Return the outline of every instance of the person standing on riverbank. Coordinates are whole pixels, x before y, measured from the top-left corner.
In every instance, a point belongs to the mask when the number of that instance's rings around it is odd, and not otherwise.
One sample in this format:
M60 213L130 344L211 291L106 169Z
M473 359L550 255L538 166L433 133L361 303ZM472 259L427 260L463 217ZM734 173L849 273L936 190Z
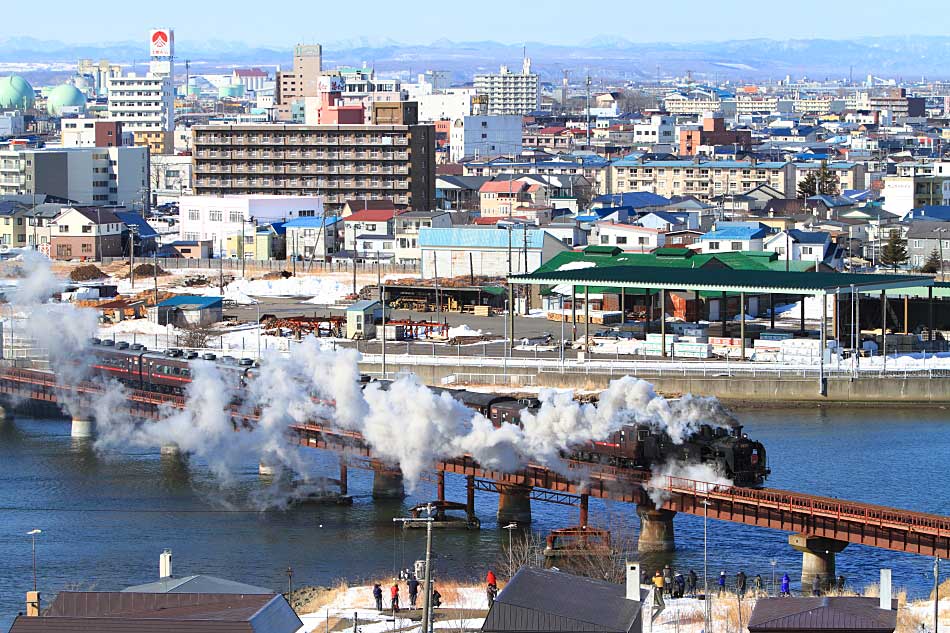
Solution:
M375 602L376 608L379 612L383 610L383 605L382 603L383 595L380 583L375 583L372 591Z
M786 597L790 597L790 578L786 572L781 579L781 596Z
M399 611L399 589L398 582L394 581L390 591L391 593L391 608L394 613Z
M419 585L419 581L413 576L407 581L410 608L415 609L416 607Z

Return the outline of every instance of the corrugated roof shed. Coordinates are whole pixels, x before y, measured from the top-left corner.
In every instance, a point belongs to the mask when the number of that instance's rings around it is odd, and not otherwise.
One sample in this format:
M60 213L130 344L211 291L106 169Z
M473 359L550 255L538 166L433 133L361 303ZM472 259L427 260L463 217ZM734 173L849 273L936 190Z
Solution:
M558 571L524 567L515 575L498 596L483 625L482 631L486 633L529 632L547 633L568 632L626 633L639 628L641 605L640 601L626 600L624 586L573 575Z
M10 633L83 633L87 632L124 633L165 633L170 630L182 633L216 633L244 632L292 633L301 627L302 623L282 596L273 594L244 595L228 594L163 594L107 592L61 592L44 615L39 617L17 617Z
M757 601L748 626L750 633L761 631L857 631L892 632L896 627L897 611L880 609L878 598L850 597L819 597L815 598L770 598Z

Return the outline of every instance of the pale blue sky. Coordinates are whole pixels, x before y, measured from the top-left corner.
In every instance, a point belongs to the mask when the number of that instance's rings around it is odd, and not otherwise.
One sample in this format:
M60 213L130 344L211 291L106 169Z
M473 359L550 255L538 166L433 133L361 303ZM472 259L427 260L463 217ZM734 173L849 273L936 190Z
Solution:
M441 37L456 41L496 40L502 42L578 43L600 35L624 37L638 42L726 40L763 37L779 39L820 37L843 38L865 35L944 35L946 20L932 18L946 12L945 0L918 0L906 4L875 0L840 2L824 0L796 0L792 2L741 0L679 0L671 3L646 0L411 0L407 2L300 0L269 2L258 0L161 0L150 2L99 0L91 4L72 0L46 0L39 6L24 1L4 3L5 35L78 42L110 42L144 38L149 27L172 26L179 42L206 39L246 42L250 45L284 46L295 41L329 42L365 36L375 40L388 38L405 43L428 43ZM412 7L408 12L396 7Z

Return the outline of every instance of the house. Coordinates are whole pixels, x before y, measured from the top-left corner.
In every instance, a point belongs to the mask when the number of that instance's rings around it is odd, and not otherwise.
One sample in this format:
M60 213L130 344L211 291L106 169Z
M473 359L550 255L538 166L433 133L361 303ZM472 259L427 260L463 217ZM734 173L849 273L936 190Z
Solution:
M684 247L689 246L696 242L703 235L703 231L688 229L671 231L666 233L666 247Z
M756 602L748 624L748 633L893 633L897 625L897 612L895 608L881 609L879 598L851 597L828 597L794 598L785 597L760 599Z
M698 242L701 252L706 253L713 253L747 251L762 251L764 238L769 234L769 230L759 223L722 222L717 224L715 229L702 235Z
M666 245L666 237L665 232L659 229L628 224L622 224L607 222L599 222L594 224L590 238L593 244L603 246L616 246L628 252L648 252Z
M660 211L656 212L651 212L641 216L635 221L636 225L657 229L666 232L673 230L688 229L698 229L700 225L698 215L687 212L679 212Z
M639 564L628 564L626 586L574 575L562 571L524 567L520 569L497 596L482 626L481 633L523 633L527 631L539 633L640 633L649 627L652 605L651 592L641 587L639 576Z
M373 250L370 248L364 248L358 243L359 239L375 241L369 238L389 236L389 240L393 240L394 220L397 211L391 207L387 209L371 209L361 210L343 217L343 228L344 235L343 246L344 250L355 253L364 250ZM393 251L392 247L386 250Z
M561 240L566 245L573 248L587 245L589 231L582 227L578 220L565 218L555 222L541 225L540 228Z
M184 241L180 240L162 246L158 251L158 256L162 257L192 259L210 259L213 254L213 246L211 240Z
M667 207L670 203L670 199L647 191L629 191L627 192L597 196L592 201L592 208L617 207L628 207L636 211L646 211L659 210Z
M275 222L256 226L254 234L235 234L227 236L226 245L226 257L231 258L243 258L251 260L264 261L275 259L281 260L286 258L285 230L283 222Z
M925 264L933 252L937 251L939 258L945 262L950 256L950 222L923 221L915 220L910 223L906 235L907 242L908 264L913 267L919 267ZM942 265L946 267L946 262Z
M160 302L157 306L149 309L149 319L161 326L170 324L181 327L205 327L221 321L223 317L223 302L221 297L204 296L179 295Z
M56 259L100 259L104 257L119 257L123 255L122 237L124 225L111 209L97 207L68 207L50 223L50 257Z
M394 217L395 257L395 263L408 264L418 264L421 260L421 251L418 244L419 230L426 228L448 228L452 226L452 217L450 213L443 211L409 211Z
M479 208L479 191L482 185L490 179L485 176L437 175L436 180L436 198L438 208L452 210L474 210Z
M515 211L518 207L527 206L547 206L549 198L548 193L548 188L544 185L519 179L506 179L485 182L479 190L479 209L482 217L501 217L515 215Z
M108 631L135 631L141 633L164 633L168 631L187 631L195 633L217 633L224 631L255 633L293 633L304 625L281 594L197 593L64 592L60 593L44 613L37 616L17 616L11 629L11 633L51 633L59 631L78 633Z
M298 218L284 222L287 257L308 259L315 258L323 259L338 251L340 247L338 228L343 220L337 216L312 217Z
M27 237L29 206L13 201L0 201L0 244L4 247L23 247L27 245Z
M398 210L404 208L404 206L397 207L392 200L388 199L375 200L371 199L353 199L345 202L341 214L344 218L354 214L360 211L391 211L394 213Z
M123 243L126 248L125 254L128 254L129 235L134 233L135 245L135 255L140 256L151 255L157 247L158 232L146 221L140 213L132 211L115 211L115 215L121 220L125 228L123 235Z
M511 225L505 228L481 227L432 228L420 230L419 239L423 267L422 272L424 278L470 275L499 277L533 271L558 253L569 250L568 246L545 230L523 224L519 226Z
M833 242L829 233L824 231L806 231L798 229L790 229L767 236L763 242L763 250L775 252L783 260L813 262L816 267L820 264L824 264L835 270L840 270L843 265L843 251L837 243Z

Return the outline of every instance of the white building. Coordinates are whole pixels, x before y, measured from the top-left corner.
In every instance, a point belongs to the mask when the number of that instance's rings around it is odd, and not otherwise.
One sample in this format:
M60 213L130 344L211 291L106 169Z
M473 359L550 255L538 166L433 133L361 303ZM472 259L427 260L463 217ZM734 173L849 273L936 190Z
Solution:
M472 114L473 99L475 95L474 89L463 88L465 89L451 89L443 92L418 96L416 100L418 107L418 121L423 122L431 122L441 120L454 120L466 117Z
M25 121L22 112L14 110L10 111L0 112L0 138L18 136L25 134Z
M63 118L60 123L61 131L61 143L63 147L98 147L129 146L133 145L133 135L129 132L123 131L120 123L97 117L77 117L73 118Z
M673 144L678 142L678 138L675 134L675 117L663 115L652 115L650 118L634 122L633 127L633 136L632 140L633 144L638 145Z
M191 156L165 155L153 155L150 159L150 186L153 204L158 204L177 201L180 197L192 194L192 180L193 164Z
M148 187L148 150L143 147L98 147L94 148L47 148L0 151L0 169L3 173L0 183L0 194L46 194L61 197L86 205L123 205L139 210L146 200Z
M592 229L590 239L592 244L607 246L616 246L628 252L647 253L666 245L665 232L654 228L608 222L596 222Z
M153 153L167 154L173 151L174 144L173 133L175 129L174 114L174 94L171 76L154 76L150 73L142 77L134 74L110 78L108 82L108 112L111 119L121 122L124 130L133 134L135 144L149 147Z
M503 116L469 116L453 121L450 133L450 160L455 163L466 157L506 155L516 156L521 154L523 147L522 117L515 115L505 115Z
M225 248L224 242L228 236L243 233L247 236L255 235L255 223L263 224L303 217L319 217L323 215L323 198L318 196L241 195L225 196L196 195L181 197L179 201L179 231L181 241L211 240L214 252L218 254Z
M476 74L474 78L474 86L477 94L486 109L484 113L490 115L523 115L540 109L541 101L540 81L538 75L531 72L531 59L525 59L521 73L512 73L507 66L501 66L500 73Z

